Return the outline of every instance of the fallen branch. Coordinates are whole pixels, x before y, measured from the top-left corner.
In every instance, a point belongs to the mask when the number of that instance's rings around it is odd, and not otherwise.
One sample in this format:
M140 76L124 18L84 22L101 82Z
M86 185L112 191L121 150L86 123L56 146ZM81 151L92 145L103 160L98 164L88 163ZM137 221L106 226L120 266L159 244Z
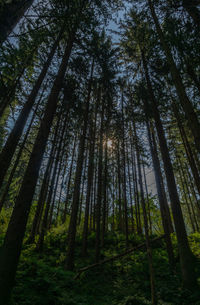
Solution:
M122 253L112 257L104 260L97 263L95 263L80 269L74 278L74 279L78 279L83 272L96 267L103 264L107 263L122 257L131 253L136 250L140 249L146 246L146 243L143 243L135 247L131 248L126 251ZM152 241L151 239L151 243L162 239L166 236L164 235L161 236L156 238L155 237Z

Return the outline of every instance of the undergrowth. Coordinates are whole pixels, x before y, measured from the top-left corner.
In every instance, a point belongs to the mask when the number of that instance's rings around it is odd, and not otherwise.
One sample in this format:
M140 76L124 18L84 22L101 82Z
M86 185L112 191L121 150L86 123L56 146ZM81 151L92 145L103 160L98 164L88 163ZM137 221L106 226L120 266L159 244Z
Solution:
M21 257L16 279L16 284L13 291L11 304L14 305L146 305L151 304L150 287L147 258L145 249L138 250L133 253L114 261L95 268L82 273L79 279L74 279L78 269L94 263L94 256L95 234L93 233L89 236L88 243L88 255L84 259L81 255L81 247L82 241L80 237L77 237L76 244L76 264L74 273L67 271L64 266L65 262L66 244L66 232L64 227L60 226L49 233L45 240L45 245L43 253L37 253L35 250L35 245L28 246L25 244ZM164 241L163 240L153 243L153 257L156 281L156 289L159 302L160 305L200 305L200 299L197 292L192 294L182 288L179 271L178 256L177 263L176 272L172 272L169 266ZM117 233L113 234L109 233L105 240L105 247L101 254L101 259L107 258L122 252L125 250L124 236ZM189 237L191 248L197 258L197 272L199 272L200 246L200 234L196 233ZM139 236L132 236L130 240L130 247L137 245L143 242L143 238ZM177 247L175 237L172 237L176 255L177 257ZM200 273L198 275L200 279Z

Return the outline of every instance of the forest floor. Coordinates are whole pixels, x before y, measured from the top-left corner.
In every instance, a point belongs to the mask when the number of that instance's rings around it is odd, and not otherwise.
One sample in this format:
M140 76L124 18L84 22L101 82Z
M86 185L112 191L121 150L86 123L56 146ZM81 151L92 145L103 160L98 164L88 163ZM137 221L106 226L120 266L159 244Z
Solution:
M66 247L66 232L63 225L50 231L46 238L43 253L37 253L35 250L35 245L29 246L25 245L22 254L16 280L16 285L13 292L12 299L12 305L141 305L150 304L150 288L147 258L145 248L136 251L124 257L89 270L81 274L79 279L74 279L79 269L94 263L94 256L95 234L90 234L88 242L88 254L86 258L81 257L81 246L82 242L81 238L77 238L76 261L75 272L65 271L64 266ZM171 272L168 263L164 240L157 241L153 243L153 257L155 272L157 296L159 300L159 304L166 305L200 305L200 298L197 291L192 294L181 287L181 283L178 265L177 249L175 237L173 235L173 241L175 252L177 259L177 268L175 273ZM105 246L102 252L102 260L117 254L124 252L125 248L124 236L117 233L113 234L109 233L105 240ZM194 233L189 238L192 250L197 258L200 258L200 233ZM142 237L135 236L130 239L130 247L141 244L143 241ZM200 280L200 265L197 260L198 275Z

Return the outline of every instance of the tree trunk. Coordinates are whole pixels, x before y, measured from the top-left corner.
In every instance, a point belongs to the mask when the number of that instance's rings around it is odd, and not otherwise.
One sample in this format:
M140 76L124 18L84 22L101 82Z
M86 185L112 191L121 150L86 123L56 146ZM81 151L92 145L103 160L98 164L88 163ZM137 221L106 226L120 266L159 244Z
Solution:
M32 5L33 1L34 0L20 0L18 1L12 0L11 3L1 4L0 13L0 45L5 41L8 36L12 31L16 25L24 15L24 14L28 8Z
M92 184L94 173L94 159L95 143L96 131L97 117L97 113L99 104L99 100L97 98L96 104L95 111L94 128L93 125L92 121L91 119L90 132L90 144L89 153L88 176L87 183L86 202L85 213L84 220L83 235L82 254L84 256L86 256L87 252L87 248L88 228L89 212L91 196Z
M173 108L174 112L177 122L178 126L182 139L183 143L186 153L188 159L192 172L195 182L199 194L200 196L200 178L199 174L194 157L189 143L188 140L184 127L182 124L179 111L175 103L173 101Z
M123 165L123 193L124 207L124 211L125 229L126 245L127 249L129 244L129 239L128 222L128 215L127 200L127 196L126 179L126 165L125 148L125 130L124 113L124 102L123 91L122 94L122 98L121 96L122 102L121 100L122 122L122 147Z
M120 144L119 140L118 138L117 149L117 166L118 182L118 206L119 204L118 213L119 217L118 222L118 228L121 232L122 230L123 225L122 222L122 212L121 195L121 170L120 153L120 146L119 148Z
M16 149L18 143L21 136L31 110L37 96L40 88L45 77L52 60L52 59L59 44L60 39L61 39L64 28L62 28L58 37L54 43L52 48L37 80L28 99L20 113L14 126L12 130L0 155L0 189L1 187L4 179ZM53 86L52 90L55 90ZM70 42L69 45L70 47Z
M52 169L53 163L56 147L56 141L58 133L60 120L61 115L61 111L60 110L58 117L57 123L55 129L53 140L53 141L49 158L45 172L41 188L39 197L35 214L33 221L33 222L30 235L27 241L27 243L32 243L35 241L35 237L37 233L37 231L41 217L44 206L44 203L47 195L50 177L50 176Z
M76 144L77 136L76 134L74 141L72 153L72 158L69 171L67 187L67 191L65 203L63 216L62 221L62 223L65 223L67 214L68 203L69 201L69 193L70 191L71 179L73 167L75 155Z
M39 100L34 111L34 113L31 119L31 121L28 127L22 143L21 144L19 150L17 154L17 156L12 169L9 176L6 187L4 191L0 200L0 213L2 209L2 208L8 194L9 190L11 184L15 173L18 165L19 165L19 162L28 137L33 123L36 115L37 110L39 106L40 100Z
M149 268L150 277L151 295L151 301L153 305L156 305L157 303L157 299L155 287L155 280L153 264L152 255L152 251L150 243L149 232L148 224L148 220L145 203L143 187L142 175L141 168L140 154L139 151L138 142L135 124L133 124L134 128L134 132L136 144L136 153L138 169L139 182L140 188L141 202L143 213L144 224L146 243L147 253Z
M102 179L103 163L103 141L104 121L104 114L105 102L104 97L105 99L104 95L102 99L101 119L100 133L99 148L98 177L97 199L96 212L96 234L95 253L95 261L96 263L99 262L100 256L100 247L101 243L100 239L101 239L100 235L101 231L101 215L102 195L102 189L103 183Z
M72 210L70 220L68 236L68 244L66 261L65 265L68 271L69 270L73 270L74 266L75 243L76 234L77 218L79 206L80 194L80 190L81 180L83 165L84 157L85 145L86 133L87 135L88 122L90 103L90 99L92 88L93 73L94 67L94 62L93 60L91 69L91 73L88 86L88 92L84 113L84 119L82 133L80 137L79 147L78 158L76 168L73 199L72 206Z
M106 230L107 214L107 185L108 181L107 177L108 171L108 150L107 141L107 137L105 137L105 141L104 156L104 167L103 184L103 205L102 222L102 238L101 243L102 249L104 246L104 242Z
M148 0L148 2L151 12L156 28L158 34L169 65L170 70L176 89L181 105L183 109L188 122L188 125L191 130L194 137L196 147L198 152L200 153L200 134L199 132L200 128L200 124L196 113L194 110L193 106L186 93L181 77L174 60L169 47L167 43L164 35L161 28L153 5L152 0Z
M146 193L147 209L148 220L149 222L150 235L152 235L152 223L151 218L150 207L150 203L148 191L146 177L145 169L144 165L144 161L142 165L143 169L143 173L145 188Z
M135 154L133 148L133 144L131 141L131 148L132 164L132 168L133 178L134 188L135 206L135 211L136 219L137 231L138 235L141 235L142 233L141 221L140 212L139 193L138 190L137 171L136 167Z
M48 138L54 115L56 111L58 100L58 96L62 87L63 80L72 48L75 36L75 31L71 34L64 53L62 61L47 102L46 108L33 148L29 161L16 202L8 227L0 256L0 294L4 304L8 303L11 291L14 284L14 280L20 255L27 222L35 189L43 156Z
M152 108L155 121L156 128L159 140L160 148L164 165L167 182L171 203L172 210L176 232L179 250L182 275L184 285L188 288L193 288L196 284L196 276L194 268L194 258L190 249L188 241L187 236L186 230L181 208L179 197L177 190L174 174L172 165L166 140L156 100L153 91L148 71L146 60L143 52L142 54L142 58L145 75L146 80Z
M133 234L135 230L134 229L134 221L133 206L133 199L132 190L131 179L130 168L130 164L128 156L128 146L126 146L127 155L126 156L127 163L128 169L128 177L129 189L129 193L131 212L131 222L132 232Z
M148 136L148 137L150 148L153 164L155 176L157 192L158 196L163 226L165 234L165 239L168 256L169 262L172 267L174 266L174 256L172 243L170 235L173 231L172 223L166 196L162 175L159 158L158 157L157 147L153 131L151 134L150 127L148 121L146 121Z

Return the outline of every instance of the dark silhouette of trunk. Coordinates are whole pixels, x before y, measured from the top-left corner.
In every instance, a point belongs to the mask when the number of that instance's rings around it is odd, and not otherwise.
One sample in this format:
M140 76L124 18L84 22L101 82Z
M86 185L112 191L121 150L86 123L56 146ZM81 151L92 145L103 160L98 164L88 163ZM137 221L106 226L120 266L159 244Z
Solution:
M83 165L84 158L85 144L86 137L88 125L89 109L90 103L90 99L92 88L93 75L94 65L94 60L92 63L90 79L89 78L88 91L87 98L84 111L84 120L83 124L82 133L80 137L78 153L78 157L77 161L75 179L74 186L74 190L72 206L72 210L70 220L68 236L68 241L67 254L66 261L65 265L68 270L73 270L74 266L75 243L76 234L77 220L79 206L80 196L80 190L81 180Z
M24 14L28 8L32 5L33 1L34 0L19 0L17 1L13 0L9 3L7 3L1 4L0 23L0 44L1 44L5 41L8 36L12 31L16 25L24 15Z
M189 216L190 221L190 225L191 225L193 233L197 230L195 230L195 225L193 221L191 210L190 206L188 202L188 197L185 189L185 185L182 175L182 173L179 162L178 163L178 158L175 159L177 160L176 163L178 168L180 181L181 188L183 195L182 197L186 205L188 214Z
M132 169L133 177L134 189L135 207L136 222L137 228L137 232L140 236L142 233L141 221L140 210L139 195L138 188L137 173L135 157L135 154L133 148L133 144L131 141L131 147L132 165Z
M146 194L147 207L147 211L148 219L149 223L150 235L152 235L152 224L150 210L150 203L148 191L146 177L145 169L144 165L144 161L142 164L143 172L144 181Z
M53 191L53 187L55 180L56 172L57 168L55 164L54 166L54 169L49 190L49 193L48 193L46 205L44 215L41 226L41 230L38 242L36 248L37 251L40 252L43 250L44 240L45 234L47 230L48 224L48 217L51 204Z
M117 148L117 166L118 182L118 202L119 208L118 212L119 218L118 229L122 231L122 226L123 228L122 221L122 211L121 194L121 170L120 153L120 143L118 139Z
M3 206L9 191L10 186L12 182L13 178L20 160L23 150L26 144L27 139L28 137L33 123L40 103L40 100L39 100L34 111L34 113L32 116L30 123L28 127L22 143L20 144L20 148L17 154L17 156L12 169L9 176L6 186L5 190L4 191L0 200L0 213L1 211Z
M143 212L144 226L146 242L147 253L149 269L150 276L151 296L151 301L153 305L156 305L157 303L157 299L155 285L155 281L154 270L153 265L152 252L149 235L148 220L146 209L145 202L144 194L142 177L141 164L139 148L135 124L133 123L134 132L135 140L136 155L137 159L138 171L139 183L140 187L141 203Z
M52 168L52 163L53 162L49 163L46 169L44 178L42 184L36 210L34 217L30 235L27 241L27 244L30 244L35 242L35 238L39 230L40 225L43 211L44 207L45 201L47 197L48 190L50 177L49 178Z
M191 195L192 191L190 186L189 188L189 178L185 172L184 170L183 172L183 177L186 184L186 187L190 203L190 204L192 211L194 222L195 222L196 230L197 231L199 232L200 231L199 228L199 221L198 223L199 217L199 210L197 206L197 213L194 205L193 197L192 199L192 193ZM184 168L185 166L187 171L187 166L185 163Z
M77 139L77 135L76 134L74 141L72 153L72 158L69 171L67 187L67 191L65 203L63 217L62 222L65 223L66 219L68 206L69 198L70 187L71 183L71 179L73 167L75 155L76 144Z
M159 158L158 156L157 147L154 135L154 132L151 133L149 123L150 122L146 121L148 136L148 137L153 164L153 166L155 175L156 185L159 202L160 208L163 227L165 235L165 239L168 256L169 262L172 267L174 266L174 256L172 243L170 235L173 231L173 228L170 214L165 191L164 186L162 175Z
M60 39L61 39L64 28L62 28L58 37L54 43L52 48L45 63L39 76L34 86L28 99L23 107L11 132L6 142L5 146L4 146L0 155L0 189L1 187L4 179L16 149L18 143L21 136L26 123L37 96L40 88L47 73L49 67L51 63L52 59L59 44ZM53 86L52 90L55 90ZM70 42L69 45L70 47Z
M127 203L127 199L126 176L126 162L125 145L125 130L124 113L124 102L123 91L122 93L121 102L122 120L122 148L123 166L123 192L124 210L125 230L126 244L127 249L128 247L129 243L129 239L128 222L128 212Z
M193 233L197 231L198 231L198 224L196 218L196 216L194 212L193 205L192 200L191 202L190 191L188 185L187 178L186 180L184 169L183 171L184 166L183 161L182 163L178 153L176 149L175 153L176 159L176 163L179 173L180 180L184 197L187 208L188 214L190 219L190 223L193 230ZM189 199L189 203L188 201Z
M22 76L23 75L26 68L26 66L24 66L22 70L20 72L17 78L14 82L10 89L5 88L4 92L0 93L0 118L2 117L6 109L12 102L15 98L15 95L16 89L20 82L20 80ZM31 58L33 57L33 53L31 53Z
M95 173L94 182L93 189L94 187L93 194L93 208L92 212L93 216L93 226L92 228L95 233L96 229L96 211L97 195L97 186L98 170L98 165L97 167L98 160L98 156L96 157L95 166ZM97 156L97 153L96 154Z
M20 82L25 70L32 64L34 56L38 48L38 45L36 45L29 56L21 63L22 66L17 76L16 75L16 79L13 80L11 85L9 85L9 89L7 86L3 92L0 92L0 118L2 117L7 107L14 101L16 93L17 88L20 86Z
M41 218L44 206L45 200L47 196L48 189L51 171L52 171L53 162L55 154L56 146L57 142L56 142L58 134L60 121L61 114L60 110L58 117L55 129L52 145L47 165L42 183L42 184L38 201L36 211L34 217L30 235L27 241L28 244L34 243L36 234L37 234L40 223Z
M107 185L108 181L107 177L108 171L108 151L107 140L107 136L105 139L104 157L104 167L103 184L103 205L102 222L102 235L101 246L104 247L104 242L106 230L107 216Z
M129 160L130 161L128 157L128 144L126 147L126 152L127 152L126 156L128 171L128 177L129 191L130 199L131 215L131 225L132 229L131 230L133 234L134 232L134 221L133 206L133 199L132 190L131 179L130 168L130 164Z
M198 152L200 153L200 135L199 131L200 129L200 124L196 113L194 110L193 106L186 93L181 77L174 60L169 46L166 41L165 37L160 26L159 21L155 12L154 6L153 5L152 0L148 0L149 7L151 11L152 17L154 21L158 35L160 40L167 59L176 90L180 101L180 103L183 109L188 122L188 125L191 130L194 137L196 147Z
M173 108L174 112L177 122L182 139L183 143L186 153L190 166L195 182L199 195L200 193L200 178L198 170L193 154L192 150L188 141L188 139L183 125L181 121L180 114L177 107L175 103L173 101Z
M62 197L61 199L63 191L65 184L66 178L65 180L65 175L68 163L67 158L68 160L68 152L66 157L65 164L65 165L63 169L63 177L60 190L59 196L57 209L56 220L56 224L58 224L58 218L60 214L61 203Z
M85 160L83 168L83 172L81 190L80 200L79 209L78 224L77 222L78 226L80 226L82 215L83 200L84 196L85 186L86 174L87 168L88 152L88 140L87 142L86 147L85 151L86 150L85 156L84 158Z
M64 120L59 137L60 138L59 143L57 150L56 161L55 167L58 168L58 173L54 175L57 175L55 179L56 183L55 184L55 190L53 195L52 204L50 212L48 224L48 228L50 229L52 220L53 212L55 204L55 200L56 192L58 184L58 181L61 169L63 157L64 155L64 151L66 147L67 142L68 128L68 124L70 106L71 106L69 102L67 105L67 109L64 115ZM54 188L54 185L53 186Z
M92 184L94 173L94 158L95 144L96 130L97 118L97 114L99 103L99 99L97 98L95 110L94 127L91 119L90 132L90 144L89 153L88 176L87 183L86 200L85 213L84 220L83 235L82 254L84 256L86 256L87 252L87 246L88 230L89 212L91 197ZM91 224L91 219L90 222Z
M194 258L190 249L181 208L179 197L177 190L173 169L166 140L165 135L160 116L156 100L154 94L151 82L149 75L147 66L146 59L142 51L142 58L145 75L149 96L151 101L151 105L153 114L155 120L155 124L159 140L160 148L164 166L167 182L171 203L172 210L176 232L177 238L180 257L181 268L184 285L188 288L193 288L196 284L196 277L194 267Z
M37 251L42 251L43 249L44 239L48 226L51 221L53 213L55 199L54 195L57 188L58 178L59 176L58 167L60 159L60 156L62 152L62 145L67 123L68 115L68 111L64 114L65 116L63 126L61 126L60 134L58 134L59 138L59 140L56 149L55 158L55 162L53 171L51 179L51 183L48 196L43 220L42 222L40 235L37 246ZM63 143L65 144L66 139ZM55 191L54 188L54 184L55 186Z
M105 101L105 97L103 96L102 100L101 119L99 146L99 151L98 170L98 180L97 195L96 214L96 234L95 253L95 263L99 262L100 257L101 233L101 216L102 200L102 196L103 176L103 139L104 123L104 119Z
M115 206L116 194L116 182L115 178L116 180L116 175L117 173L115 171L115 166L113 162L112 170L113 174L112 175L112 230L115 231L115 219L116 215L115 210L116 210ZM113 160L114 155L113 157L112 155L111 160Z
M61 167L59 166L57 175L55 181L56 179L55 184L55 185L52 198L52 202L49 215L47 225L48 230L50 230L52 225L53 220L53 216L55 207L56 195L57 193L58 183L60 175Z
M61 64L48 99L45 111L33 148L24 176L11 218L0 255L0 294L4 304L8 303L11 291L14 284L14 280L21 250L27 222L36 185L43 156L51 127L56 110L58 101L58 97L61 89L69 58L72 48L75 36L75 29L71 34L63 56Z
M193 180L190 173L188 166L186 164L186 170L189 181L191 191L195 200L195 205L197 210L198 216L199 220L200 218L200 207L199 202L197 198L196 191L194 185Z

